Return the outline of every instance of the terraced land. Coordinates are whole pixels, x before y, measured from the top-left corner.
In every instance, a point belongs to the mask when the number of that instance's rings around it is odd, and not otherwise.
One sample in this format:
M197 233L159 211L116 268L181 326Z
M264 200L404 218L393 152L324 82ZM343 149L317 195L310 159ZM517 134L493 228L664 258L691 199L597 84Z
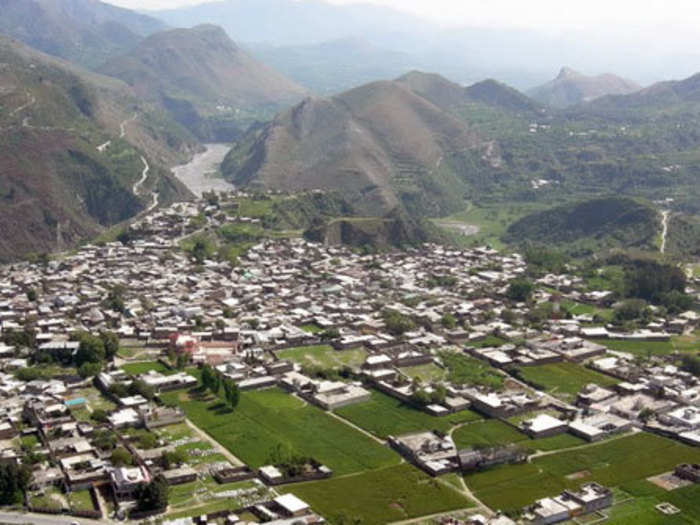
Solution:
M269 462L271 451L278 446L288 447L296 454L312 457L333 469L336 475L342 475L399 464L400 460L397 454L367 436L320 410L278 389L242 393L236 410L229 409L221 400L210 395L203 395L196 390L169 393L162 396L165 402L179 403L193 423L206 432L232 453L255 469Z

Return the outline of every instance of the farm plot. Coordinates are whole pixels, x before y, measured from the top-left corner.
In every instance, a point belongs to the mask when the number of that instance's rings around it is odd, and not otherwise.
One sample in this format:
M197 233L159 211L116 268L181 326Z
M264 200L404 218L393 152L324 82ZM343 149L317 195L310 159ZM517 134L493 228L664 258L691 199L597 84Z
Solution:
M503 467L466 476L465 481L481 500L492 508L507 511L516 510L542 497L555 495L565 488L576 487L585 482L595 481L612 488L673 469L677 464L685 462L699 462L700 450L671 440L647 433L639 433L634 435L589 446L537 458L530 463Z
M359 367L365 360L368 354L363 348L351 349L338 351L327 345L316 345L306 347L290 348L277 352L278 358L292 361L299 364L304 367L320 367L325 369L349 367Z
M436 417L412 407L392 397L377 391L373 391L371 401L352 405L338 409L336 413L360 427L382 438L386 438L390 435L396 436L407 433L424 430L439 430L446 433L455 425L480 419L479 415L471 411L466 410L442 417Z
M171 375L177 372L165 366L164 364L157 361L148 361L146 362L128 363L123 365L122 368L124 372L132 376L136 376L142 374L152 371L156 371L164 375Z
M285 487L281 491L293 493L311 505L313 509L326 517L333 523L362 523L366 525L381 524L433 514L471 507L472 503L456 490L445 485L407 464L373 471L357 475Z
M534 387L566 399L572 399L583 387L592 382L604 387L616 385L620 381L577 364L568 362L561 362L537 366L519 368L519 376L525 381Z
M163 394L164 401L177 403L183 408L191 421L252 467L256 468L268 462L272 451L279 446L289 448L296 454L312 457L332 468L337 475L341 475L388 466L399 462L399 456L346 424L278 389L267 390L243 393L235 410L228 409L220 399L203 395L195 391Z

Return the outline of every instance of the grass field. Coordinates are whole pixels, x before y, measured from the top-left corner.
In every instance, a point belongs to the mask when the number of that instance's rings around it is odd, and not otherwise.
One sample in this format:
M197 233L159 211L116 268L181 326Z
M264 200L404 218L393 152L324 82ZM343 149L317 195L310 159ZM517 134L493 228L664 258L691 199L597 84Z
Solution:
M426 475L412 466L407 464L397 466L356 475L322 481L283 487L280 491L293 493L311 505L313 509L329 519L333 523L361 523L365 525L381 524L464 508L471 507L471 502L455 490Z
M365 360L367 356L367 351L362 348L338 351L327 345L317 345L313 346L286 349L277 352L278 358L290 360L304 366L319 366L325 368L359 367Z
M399 462L399 457L388 448L381 445L314 406L308 405L278 389L242 393L238 407L232 411L223 405L220 399L210 396L202 398L196 391L167 393L162 396L166 402L173 401L183 407L189 419L250 466L256 468L268 462L272 450L278 445L287 446L297 454L313 457L335 471L339 475L388 466Z
M672 353L674 349L671 341L634 341L624 340L602 339L592 339L593 342L603 345L612 350L626 352L633 354L645 356L649 355L667 355Z
M124 372L130 375L135 376L152 371L156 371L162 374L167 375L176 373L176 371L169 368L157 361L147 361L149 362L128 363L123 365L122 368Z
M532 386L568 400L574 398L579 391L589 383L595 383L601 386L611 386L617 384L619 380L589 369L577 364L568 362L550 364L520 368L519 373L521 378Z
M451 383L459 385L479 385L488 387L494 389L500 389L503 385L503 376L499 373L495 369L485 362L462 353L447 351L443 351L438 355L448 370L447 378Z
M502 467L485 472L472 474L465 477L467 484L483 502L492 508L507 511L516 510L540 498L558 494L561 490L591 481L596 481L608 487L616 487L671 470L678 464L684 462L698 462L700 458L700 449L690 447L671 440L647 433L640 433L633 435L582 448L541 457L525 464ZM577 479L566 479L570 475L578 473Z
M675 525L700 523L700 485L692 485L671 491L667 491L647 481L635 481L622 486L623 494L632 499L614 505L608 512L610 519L607 523L618 525ZM662 502L669 502L682 511L678 515L667 516L662 514L653 507Z
M446 378L447 374L447 371L433 363L429 363L427 364L401 368L399 370L411 379L417 378L424 383L429 383L438 382Z
M470 448L476 446L494 446L511 444L515 443L528 450L548 451L578 446L587 442L570 434L563 434L547 438L533 439L509 425L498 420L485 420L465 425L455 430L453 438L458 449Z
M373 391L371 400L364 403L354 404L335 411L341 416L362 428L384 439L390 435L396 436L412 432L424 430L439 430L445 433L458 423L477 420L481 417L474 412L467 410L442 417L435 417L407 405L392 397L377 391Z
M82 490L74 492L68 494L68 500L70 504L72 510L77 510L81 511L86 510L94 510L92 499L89 490Z

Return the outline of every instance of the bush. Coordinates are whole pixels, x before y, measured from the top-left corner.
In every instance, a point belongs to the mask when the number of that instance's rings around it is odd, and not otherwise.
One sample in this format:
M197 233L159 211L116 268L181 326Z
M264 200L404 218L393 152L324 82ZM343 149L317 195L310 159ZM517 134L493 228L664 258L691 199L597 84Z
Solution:
M119 447L121 448L117 448L113 451L110 459L114 466L118 467L127 466L131 465L133 461L130 453L126 449Z
M530 281L523 279L515 279L510 284L507 290L506 295L510 300L518 302L524 302L528 301L535 286Z

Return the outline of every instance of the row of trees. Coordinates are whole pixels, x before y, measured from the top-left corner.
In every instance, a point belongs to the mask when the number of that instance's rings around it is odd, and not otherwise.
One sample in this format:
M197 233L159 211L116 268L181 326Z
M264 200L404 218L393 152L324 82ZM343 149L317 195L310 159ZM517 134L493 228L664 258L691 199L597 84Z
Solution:
M237 384L232 379L224 377L210 366L206 365L202 368L201 381L203 389L208 390L218 396L223 388L224 398L227 404L233 409L238 405L240 397L240 392Z

